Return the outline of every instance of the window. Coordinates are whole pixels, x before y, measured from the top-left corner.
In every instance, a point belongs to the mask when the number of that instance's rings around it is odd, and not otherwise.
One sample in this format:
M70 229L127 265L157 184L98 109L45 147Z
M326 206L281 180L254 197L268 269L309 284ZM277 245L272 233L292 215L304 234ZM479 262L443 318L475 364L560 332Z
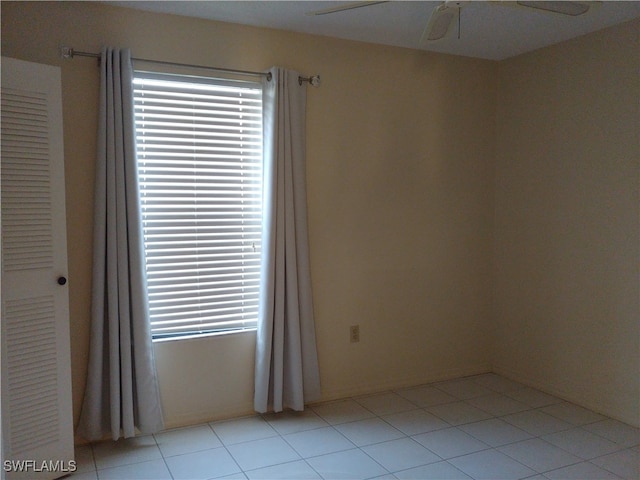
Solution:
M251 82L140 72L136 72L134 82L137 156L152 336L157 340L236 332L256 328L258 309L262 220L262 85Z

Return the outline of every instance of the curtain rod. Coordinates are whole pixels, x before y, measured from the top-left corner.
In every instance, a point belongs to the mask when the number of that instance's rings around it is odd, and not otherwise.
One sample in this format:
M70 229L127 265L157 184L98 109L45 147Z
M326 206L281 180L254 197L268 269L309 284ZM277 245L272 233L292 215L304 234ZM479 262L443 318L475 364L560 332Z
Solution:
M146 62L165 65L211 70L215 71L253 76L266 77L269 82L272 76L271 72L260 72L240 70L191 64L187 64L131 57L133 61ZM67 46L61 46L61 57L67 59L72 59L76 56L82 57L101 58L101 54L88 52L79 51ZM320 75L316 75L308 77L299 76L298 79L300 86L303 82L307 82L317 88L320 84Z

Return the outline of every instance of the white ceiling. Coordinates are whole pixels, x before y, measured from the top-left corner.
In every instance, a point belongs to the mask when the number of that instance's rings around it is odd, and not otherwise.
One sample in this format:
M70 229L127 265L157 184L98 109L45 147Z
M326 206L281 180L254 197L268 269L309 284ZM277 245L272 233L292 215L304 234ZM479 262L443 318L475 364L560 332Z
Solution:
M424 45L420 45L420 37L433 9L443 2L437 1L393 1L321 16L309 16L308 12L355 2L315 1L115 1L109 3L132 8L305 33L488 59L501 60L620 23L640 16L640 1L613 1L593 2L597 5L583 16L571 17L513 5L515 2L477 1L464 2L460 20L460 39L456 27L447 38Z

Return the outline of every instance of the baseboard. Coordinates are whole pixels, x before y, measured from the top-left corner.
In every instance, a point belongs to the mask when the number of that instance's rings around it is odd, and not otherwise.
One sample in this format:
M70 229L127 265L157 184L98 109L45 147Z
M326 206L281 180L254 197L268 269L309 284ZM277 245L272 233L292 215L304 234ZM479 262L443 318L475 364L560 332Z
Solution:
M209 411L195 412L174 416L169 419L165 419L165 430L175 428L191 426L211 422L252 415L257 414L253 408L253 403L249 402L235 405L231 408L219 409L213 414Z
M355 385L345 388L332 390L324 388L322 392L322 397L316 404L357 396L373 394L386 391L422 385L459 378L491 372L492 370L490 364L479 364L451 369L433 370L420 375L415 375L403 377L395 377L387 381L374 384L366 383ZM218 409L213 416L210 411L191 412L187 414L177 415L169 419L165 418L165 430L195 425L245 416L256 415L252 403L247 402L225 409ZM80 446L86 443L82 439L76 438L76 445Z
M512 369L499 365L493 365L492 371L497 374L526 385L580 406L635 427L640 428L640 422L638 418L632 418L619 413L611 411L611 409L599 402L595 402L585 398L577 396L572 392L579 389L568 389L561 386L555 385L530 376L524 375Z
M333 401L356 396L375 394L386 391L411 387L475 375L491 372L491 366L488 364L480 364L452 369L436 370L426 372L420 375L415 375L403 377L395 377L386 381L373 384L369 383L365 383L353 385L348 388L332 389L322 388L322 398L313 404L318 404L329 401Z

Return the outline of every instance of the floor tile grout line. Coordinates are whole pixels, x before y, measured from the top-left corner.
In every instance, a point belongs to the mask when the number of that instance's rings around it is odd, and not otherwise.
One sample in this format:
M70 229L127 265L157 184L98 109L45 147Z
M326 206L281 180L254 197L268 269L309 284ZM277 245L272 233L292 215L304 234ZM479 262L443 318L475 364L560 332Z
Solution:
M580 464L585 462L585 460L572 453L567 451L545 441L552 447L558 448L566 453L570 454L579 460L574 463L568 464L560 467L554 468L548 470L538 471L534 468L522 463L519 460L504 452L499 452L526 466L532 470L536 471L538 475L547 473L564 468L571 466ZM496 451L500 448L520 442L514 442L500 447L496 447ZM527 441L526 439L522 442Z
M431 465L438 463L446 463L453 468L465 475L469 476L446 459L440 458L440 460L439 460L415 467L411 467L393 472L392 475L395 475L396 473L400 473L409 471L414 469L419 468L426 466Z
M605 456L620 452L624 450L620 450L620 451L604 455L600 457L597 457L588 461L591 465L593 465L598 468L602 469L620 478L624 478L625 477L621 477L616 473L612 471L608 468L604 466L598 465L592 462L598 458L601 458ZM633 450L638 447L636 445L635 447L631 447L626 449L625 450Z
M570 452L549 442L540 436L532 436L531 438L508 443L503 445L494 446L487 445L487 449L479 450L483 451L491 449L496 450L499 448L537 438L554 447L564 451L569 454L574 455ZM609 455L616 452L621 451L627 450L631 450L635 447L622 447L614 452L610 452L596 457L585 459L581 458L581 461L577 463L586 462L590 462L594 459ZM244 472L245 470L242 469L228 449L226 444L221 441L220 447L214 447L210 449L204 449L198 451L214 450L212 449L224 447L229 454L234 460L240 470ZM314 458L312 457L302 457L298 451L290 444L284 436L289 434L281 434L279 433L273 437L265 437L268 438L281 437L287 444L291 446L301 458L301 459L306 460L306 458ZM373 445L378 445L393 440L384 440L386 441L377 442L361 446L354 445L354 447L350 449L352 450L357 448L362 450L363 447L367 447ZM160 449L159 449L163 460L176 456L185 455L189 453L196 453L196 451L192 452L185 453L177 455L171 455L165 456ZM438 456L442 461L446 461L460 456L464 456L468 454L461 455L447 458L446 459L439 456L434 452L423 446L432 453ZM140 460L142 461L109 467L106 467L100 470L126 465L131 465L139 463L143 463L149 460ZM340 432L332 426L328 425L332 428L339 434L351 443L354 444ZM415 441L412 437L413 435L409 435L399 430L398 431L403 434L403 438L411 438ZM315 429L304 430L300 432L293 432L296 433L300 433L308 431L317 430L317 428L313 428ZM481 442L484 443L482 440L470 434L472 437ZM448 427L444 427L443 429L448 428L457 428L460 426L452 426ZM158 445L157 440L154 436L154 441L156 442L156 446L159 448L159 443ZM570 429L581 428L581 427L572 426ZM472 423L478 423L476 422L471 422L462 425L468 425ZM378 416L381 420L385 420ZM436 429L431 431L437 431ZM419 433L414 435L420 435ZM477 453L476 451L471 453ZM319 427L322 428L327 428L325 427ZM426 433L431 433L429 432L423 432ZM553 432L556 433L561 433L559 432ZM242 443L247 443L245 442L239 442ZM282 462L285 463L290 463L288 462ZM464 432L468 434L468 432ZM235 445L240 443L236 443Z
M373 461L378 465L386 472L388 472L385 474L389 474L393 475L393 473L365 451L364 452L363 447L358 447L361 452ZM378 475L377 477L381 476L382 475ZM369 477L372 478L376 478L374 477Z
M163 455L162 454L162 459L167 471L171 477L172 480L175 480L175 475L174 477L173 473L170 468L168 463L167 462L167 458Z
M483 448L469 452L454 455L450 457L445 458L435 452L427 447L423 445L423 447L430 451L432 453L440 457L444 461L448 461L452 459L461 457L477 453L497 449L487 444L487 443L472 436L477 441L484 445L484 448ZM422 445L420 442L414 439L418 444ZM456 426L452 428L457 428ZM431 432L426 432L429 433ZM462 432L465 433L467 432Z
M514 458L505 453L498 450L499 448L533 439L536 438L541 440L553 447L557 448L577 458L580 458L580 461L570 465L579 464L577 463L587 462L591 463L591 460L605 456L609 455L614 452L607 453L600 456L588 459L583 459L566 450L551 443L542 438L541 439L542 435L535 435L515 425L511 424L505 420L501 420L513 427L531 436L529 439L525 439L514 442L510 442L506 444L502 445L495 446L490 446L489 448L508 457L527 468L531 470L536 471L536 474L542 474L546 472L552 471L556 469L547 470L540 472L530 466L526 465ZM519 412L514 412L507 414L502 415L498 415L471 404L466 400L470 400L474 398L479 398L482 396L478 396L460 400L483 411L492 416L491 420L492 419L500 419L511 414L519 413L529 411L533 411L540 410L546 406L536 408L534 407L528 406L528 408ZM602 421L602 419L598 420L594 420L593 422L588 422L584 424L577 425L573 425L569 427L565 430L561 430L553 433L559 433L563 431L567 431L576 428L583 429L584 426ZM473 423L477 423L491 419L487 419L485 420L480 420L476 422L470 422L454 426L453 427L457 428L463 425L468 425ZM551 414L547 413L549 415L559 420L564 422L569 423L564 419L559 418ZM593 433L597 435L605 440L611 441L594 432L589 432L588 430L584 430L589 433ZM480 442L485 443L481 440L468 432L464 432L467 433ZM451 393L445 391L444 393L451 395ZM505 394L502 392L495 392L503 395ZM447 423L445 419L440 419ZM450 459L441 459L446 461ZM385 420L378 415L383 421ZM624 450L625 449L620 450L620 449L615 452ZM426 446L425 448L431 452ZM452 458L458 458L456 457L449 457ZM487 451L485 450L479 450L482 451ZM545 411L541 413L546 413ZM472 453L477 453L476 451ZM559 468L564 468L563 466Z
M554 447L562 450L567 453L572 454L572 453L567 451L562 448L550 443L542 437L543 435L537 436L533 435L530 439L526 439L514 442L510 442L504 445L500 445L495 447L489 446L486 450L492 449L497 450L498 448L526 441L533 438L537 438ZM609 455L616 452L627 450L633 450L634 447L627 447L616 444L621 447L614 452L610 452L596 457L585 459L581 459L578 463L587 462L591 463L591 461L601 457ZM227 446L217 435L213 429L212 430L220 442L222 447L226 448L227 453L229 453L240 470L240 471L245 472L240 466L235 459L231 453L227 448ZM163 460L164 460L173 456L165 456L159 446L157 439L154 434L154 441L159 450ZM273 438L276 436L280 437L295 450L293 446L289 444L284 436L289 434L283 434L276 432L277 434L272 437L266 437L269 438ZM582 425L573 425L566 430L561 430L564 431L575 429L582 429L583 426L588 424ZM446 459L439 456L430 450L426 447L424 447L432 453L436 455L443 461L447 461L453 458L458 458L456 457L451 457ZM596 433L585 430L586 432L591 433L612 443L616 443L601 436ZM291 432L294 433L303 433L301 432L316 430L320 428L327 428L325 427L318 427L312 429L304 430L297 432ZM332 425L327 425L330 427L343 437L345 436ZM398 431L406 438L412 438L412 435L409 435L399 430ZM97 472L97 464L95 464L95 455L91 447L92 458L96 467ZM143 460L139 462L133 462L130 464L122 464L124 465L128 465L146 462L148 460ZM383 441L381 442L377 442L373 444L364 445L366 446L375 445L387 442ZM380 415L375 415L374 413L375 418L379 418L380 420L385 421ZM443 427L443 429L448 428L457 428L461 425L455 426L450 426L448 427ZM357 448L361 450L363 446L355 446L355 444L353 449ZM301 459L306 461L306 458L301 456L299 452L296 451L301 458ZM482 440L475 437L471 434L472 437L483 443ZM479 423L477 422L470 422L462 425L468 425L474 423ZM350 443L352 443L349 439L345 437ZM108 468L115 468L116 466L111 467L105 467ZM500 417L494 416L495 419ZM560 433L561 431L557 432L552 433ZM431 431L436 431L440 429L438 429ZM421 435L419 433L414 435ZM392 424L391 427L395 428ZM591 423L597 423L596 421ZM428 431L423 433L429 433ZM364 450L363 453L367 453ZM538 473L544 473L543 471ZM518 427L513 426L517 429ZM219 447L213 447L216 448L221 448ZM194 452L188 452L191 453L196 453ZM312 457L306 457L309 458L314 458ZM282 462L285 463L290 463L288 462ZM210 429L212 427L209 425ZM549 434L544 434L545 436ZM244 443L243 441L239 443ZM464 456L463 454L459 456ZM121 464L117 466L122 466ZM99 470L104 470L103 468ZM208 449L204 449L203 451ZM184 453L183 455L188 453ZM505 455L509 456L508 454ZM485 450L480 450L483 451ZM475 453L477 452L472 452ZM175 455L178 456L180 455ZM165 463L166 465L166 460ZM433 463L435 462L430 462ZM167 467L168 469L168 464ZM564 467L559 467L562 468ZM551 471L553 470L548 470Z
M358 446L354 444L351 440L339 431L330 425L322 428L330 428L338 434L345 440L350 443L354 447L349 449L341 450L338 451L344 451L349 450L354 448L358 448ZM314 458L325 454L321 454L308 457L303 457L301 453L296 449L294 445L285 438L285 435L281 435L282 439L302 458L304 459L309 458ZM320 429L313 429L315 430L310 430L288 434L286 435L293 435L297 433L303 433ZM331 453L336 453L334 452L328 452Z
M462 455L455 457L451 458L458 458L483 452L492 451L499 454L503 455L509 458L524 467L536 473L528 477L531 477L542 474L542 472L539 472L535 469L504 453L497 449L501 447L490 447L490 448ZM464 473L471 476L465 472Z
M324 478L313 466L306 460L308 459L303 459L304 462L308 465L311 470L317 474L320 479Z
M580 461L572 464L560 467L543 472L539 474L544 475L548 473L552 473L566 468L573 467L577 465L585 464L586 463L591 465L596 468L604 470L614 475L616 477L621 479L619 480L625 480L613 472L605 468L595 464L590 460L585 460L581 459Z
M593 434L604 440L619 446L623 448L617 449L613 452L611 452L591 458L583 459L583 461L589 461L620 451L624 450L623 446L618 444L596 434ZM545 434L545 436L551 435L559 433L567 432L571 430L582 430L587 433L593 433L585 430L580 426L576 426L569 429L556 432L548 434ZM577 457L584 458L550 442L541 436L539 438L555 447L560 449Z
M387 473L391 473L383 466L373 458L365 451L363 450L363 446L359 446L355 445L352 441L341 432L332 425L329 424L328 427L330 427L353 445L354 445L354 448L327 453L337 453L341 451L359 450L373 460L377 464L381 466ZM314 458L323 455L319 455L308 457L304 457L296 450L294 446L289 443L285 437L285 436L290 434L283 434L278 432L279 436L289 445L292 447L301 458L303 460L308 464L307 459L310 458ZM372 418L377 418L382 421L388 424L381 416L382 415L377 414L369 409L365 405L359 404L364 408L368 410L373 416ZM412 438L400 430L389 424L390 427L393 428L403 435L402 439L403 438ZM381 444L386 442L384 441L381 442L377 442L373 444L369 444L365 446L368 446ZM326 428L324 427L320 427L312 429L304 430L305 431L311 431L316 430L320 428ZM444 460L433 452L427 449L430 452L437 456L440 460ZM420 407L416 405L416 409L420 409ZM296 433L302 433L300 432L293 432ZM409 402L414 405L413 402ZM390 439L386 441L391 441ZM289 463L288 461L284 463ZM316 414L317 415L321 417L320 415Z
M91 460L93 467L93 471L97 471L97 463L96 465L93 449L93 445L94 444L90 443L89 444L77 446L74 445L74 458L75 456L75 451L78 447L82 447L84 446L88 447L89 451L91 455Z
M305 457L301 456L298 452L300 458L286 461L262 467L253 468L249 469L241 469L242 473L253 472L267 468L275 467L294 463L298 462L303 461L309 465L317 473L321 476L320 473L315 470L312 465L311 466L307 460L320 457L325 455L329 455L335 453L339 453L349 451L358 450L360 447L354 446L353 448L349 448L344 450L340 450L335 452L331 452L324 454Z
M621 451L624 449L619 449L614 452L611 452L591 458L584 458L579 456L574 453L567 450L550 442L542 437L558 433L560 433L578 429L583 430L588 433L592 433L588 431L583 429L582 426L576 426L574 425L568 429L541 435L537 436L530 433L522 429L525 433L532 435L530 438L507 443L503 445L493 446L490 448L496 449L506 447L506 446L524 442L529 441L533 439L538 439L546 443L552 447L557 448L568 454L572 455L580 459L580 462L576 463L589 462L594 459L606 456L619 451ZM482 442L481 439L476 437L472 434L468 432L465 432L477 439L477 440ZM605 440L608 440L603 437L599 437ZM471 422L474 423L480 423L478 422ZM616 443L609 440L612 443ZM468 423L467 425L472 423ZM508 454L505 455L509 456Z
M381 415L375 412L370 408L357 401L355 397L351 397L351 399L355 401L357 403L363 408L368 411L375 416L379 418L381 417ZM382 392L364 397L359 397L362 398L368 398L379 395L383 395L389 393L395 393L391 391L385 391L387 392ZM416 405L414 403L407 399L403 399L405 400L414 405ZM400 412L391 412L394 413L402 413ZM421 408L417 406L416 406L416 408Z
M377 418L388 425L395 430L402 434L406 437L410 437L410 435L404 432L392 424L388 421L381 415L377 415ZM396 412L395 414L405 413L409 411L404 411L406 412ZM394 415L392 414L386 414L389 415ZM382 442L377 442L380 443L384 443Z
M245 474L246 470L241 466L237 459L233 456L232 452L228 449L226 445L222 445L227 453L234 462L238 468L241 473L247 478L249 477ZM270 437L268 438L272 438L274 437Z
M425 464L423 465L428 465L432 463L437 463L441 461L446 461L444 462L450 463L448 461L454 458L457 458L461 456L469 455L473 453L477 453L481 451L491 450L495 450L507 456L517 462L530 469L536 471L533 468L521 463L516 459L503 452L500 452L498 449L505 446L523 442L531 439L527 439L519 441L515 442L512 442L502 445L495 447L487 446L488 448L467 454L446 458L441 457L427 448L427 447L422 446L430 452L437 456L439 460ZM546 470L538 472L536 474L541 474L546 473L563 468L581 463L587 462L589 463L596 458L601 458L599 457L595 457L592 459L581 459L578 462L554 469ZM279 464L271 465L273 466L280 465L293 462L302 460L306 463L315 471L311 465L307 461L308 458L314 458L318 456L322 456L323 455L318 455L307 457L303 457L296 449L296 453L302 458L296 460L285 462ZM354 446L354 448L343 450L339 450L341 451L345 451L358 449L371 458L378 464L380 463L368 455L366 451L363 450L363 447ZM284 436L289 434L282 434L278 433L278 436L282 437L283 440L289 444L295 451L295 449L287 440ZM558 447L537 436L533 436L532 438L538 438L552 446L564 450L560 447ZM241 472L245 473L249 471L255 470L257 469L244 470L238 465ZM633 450L634 447L627 447L617 451L629 450ZM295 433L301 433L307 431L317 430L319 428L313 428L315 429L304 430L301 432L292 432ZM365 446L376 445L387 442L385 441L381 442L373 443ZM332 428L338 433L344 437L342 433L335 429L333 425L328 426ZM411 438L413 437L402 432L405 438ZM338 453L339 451L331 452L329 453ZM609 455L610 453L601 455L604 456ZM385 467L381 465L381 467L388 471ZM381 416L375 415L382 420L385 420L379 417ZM570 428L581 428L577 427L573 426ZM457 468L452 463L451 465L455 468ZM476 439L483 443L480 439ZM388 472L393 474L395 472ZM474 421L469 423L475 423ZM273 438L272 436L267 438ZM572 452L566 452L570 454ZM325 427L319 427L322 428L327 428ZM436 429L432 431L437 431ZM428 431L424 433L429 433ZM415 435L420 435L419 433ZM231 455L230 452L227 453ZM315 472L320 474L317 471ZM345 437L349 441L349 439ZM598 465L593 464L596 466ZM386 440L389 441L391 440ZM234 460L235 462L235 457ZM601 468L603 467L598 467ZM409 469L404 469L407 470ZM226 449L226 445L225 446Z

